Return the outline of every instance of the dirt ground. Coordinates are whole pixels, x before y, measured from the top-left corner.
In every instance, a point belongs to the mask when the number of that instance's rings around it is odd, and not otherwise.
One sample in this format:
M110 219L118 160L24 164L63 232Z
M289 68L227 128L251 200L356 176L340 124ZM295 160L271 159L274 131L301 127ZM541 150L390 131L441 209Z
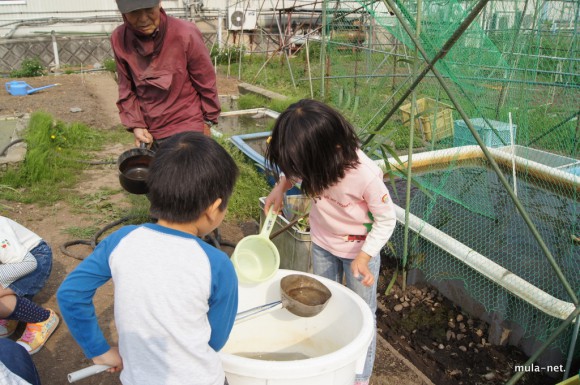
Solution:
M82 122L96 129L112 129L120 124L115 104L117 93L116 84L111 74L100 72L82 74L74 74L25 79L33 88L59 82L59 86L21 97L11 96L5 92L0 92L0 116L18 116L40 110L50 113L57 119L68 122ZM54 294L66 275L75 268L80 261L64 254L59 248L65 243L74 239L63 231L73 226L88 227L101 223L102 218L95 217L94 213L84 213L74 209L64 201L49 207L1 201L3 215L14 219L39 234L52 246L54 255L53 271L48 283L35 299L39 304L59 311ZM71 337L65 324L61 324L42 350L33 356L41 377L42 383L48 385L59 385L68 383L67 374L91 364ZM430 380L418 370L386 340L379 335L374 373L371 385L408 385L431 384ZM120 188L116 169L114 165L93 166L84 173L76 189L80 197L95 194L101 188L119 188L118 193L106 198L112 204L121 205L127 203L127 193ZM114 343L117 339L113 317L113 293L111 284L107 284L98 291L95 300L96 309L105 335ZM236 242L248 233L246 224L224 222L220 228L222 237L231 242ZM233 78L219 77L218 86L220 95L234 95L238 93L237 80ZM129 146L116 143L112 143L99 154L95 154L96 159L115 159ZM101 374L83 380L79 383L91 385L119 384L117 375ZM79 256L86 256L90 251L89 246L74 246L69 252ZM24 329L21 325L14 338Z

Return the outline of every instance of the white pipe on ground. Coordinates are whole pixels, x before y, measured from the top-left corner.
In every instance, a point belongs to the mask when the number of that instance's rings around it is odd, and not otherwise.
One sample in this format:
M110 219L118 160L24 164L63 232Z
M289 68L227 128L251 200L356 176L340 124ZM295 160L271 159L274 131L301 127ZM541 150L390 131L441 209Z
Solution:
M409 220L409 228L463 263L510 292L546 314L564 320L575 310L574 304L554 297L498 264L414 215L410 213ZM515 159L515 163L519 166L525 166L526 170L548 175L553 179L576 186L580 181L580 177L512 154L495 148L488 148L496 160L509 164ZM477 158L484 156L480 147L474 145L451 149L445 149L421 153L413 155L413 165L420 166L431 165L463 159ZM395 204L397 219L402 224L405 220L405 210ZM379 159L374 162L386 172L385 159ZM387 158L391 166L402 167L395 159ZM403 163L407 161L406 155L399 158Z
M71 373L67 376L69 383L72 383L88 377L105 371L111 367L107 365L93 365Z
M548 315L564 320L575 310L575 306L571 303L556 298L540 289L508 270L438 229L412 214L409 215L409 228L451 255L458 260L504 288L510 292ZM404 209L395 205L396 214L399 222L403 222L405 217Z

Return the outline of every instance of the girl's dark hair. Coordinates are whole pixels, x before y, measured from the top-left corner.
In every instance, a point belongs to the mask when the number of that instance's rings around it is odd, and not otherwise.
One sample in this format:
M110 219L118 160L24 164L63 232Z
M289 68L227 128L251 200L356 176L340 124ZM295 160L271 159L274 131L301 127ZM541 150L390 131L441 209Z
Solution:
M355 167L359 163L356 151L359 144L354 128L338 111L323 103L315 100L303 99L289 106L276 120L272 133L271 139L266 151L265 157L270 166L277 166L289 178L302 180L302 190L309 196L320 195L322 191L335 184L343 178L347 170Z
M223 147L212 139L196 132L184 132L173 136L162 143L156 153L150 166L147 183L149 188L150 212L152 217L176 223L187 223L198 219L205 210L219 198L223 199L219 209L225 210L239 173L238 168L233 159Z

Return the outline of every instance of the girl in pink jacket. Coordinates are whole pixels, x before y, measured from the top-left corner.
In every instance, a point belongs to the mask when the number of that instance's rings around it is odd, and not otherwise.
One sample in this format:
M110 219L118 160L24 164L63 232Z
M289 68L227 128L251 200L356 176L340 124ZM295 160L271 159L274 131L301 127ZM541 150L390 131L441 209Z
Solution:
M304 99L292 105L280 115L275 124L266 154L268 164L278 166L280 173L279 181L266 199L264 210L268 212L271 205L278 211L282 206L284 193L297 181L301 181L301 190L312 199L310 218L313 269L315 274L343 283L343 277L347 286L366 301L375 315L376 309L377 277L380 271L380 252L393 233L396 223L395 210L383 178L383 172L359 147L359 142L353 127L340 113L322 102ZM363 373L356 375L355 385L368 384L374 362L376 339L376 334L369 348Z

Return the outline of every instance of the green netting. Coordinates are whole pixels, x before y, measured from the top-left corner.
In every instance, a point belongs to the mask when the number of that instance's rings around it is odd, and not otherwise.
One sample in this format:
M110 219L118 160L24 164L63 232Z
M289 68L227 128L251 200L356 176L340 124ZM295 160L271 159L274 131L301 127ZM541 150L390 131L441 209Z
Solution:
M262 45L243 57L236 68L244 79L300 97L322 98L342 111L357 126L366 151L376 159L405 154L411 145L414 183L410 201L405 203L405 175L394 173L398 206L405 208L425 224L412 234L405 250L401 225L392 241L397 244L398 256L407 262L408 268L417 268L431 281L455 280L489 312L497 312L506 323L517 323L525 335L544 341L565 317L547 314L545 309L574 309L574 301L501 180L507 181L510 190L515 190L519 203L575 294L580 295L580 234L578 202L580 175L579 144L580 138L579 1L560 0L490 1L435 67L445 86L429 71L404 101L400 100L427 63L402 25L407 25L418 38L430 61L453 35L478 2L473 1L427 0L393 2L403 19L398 19L384 1L315 1L300 10L313 12L315 24L300 18L296 25L290 24L293 7L277 10L286 24L269 39L267 31L260 31ZM514 293L443 248L424 235L429 225L455 240L454 246L463 245L527 282L523 293ZM499 178L468 127L472 126L501 169L503 178ZM568 330L554 343L565 356L571 335ZM464 110L470 124L464 121L452 99ZM263 49L274 41L283 42L274 50Z

